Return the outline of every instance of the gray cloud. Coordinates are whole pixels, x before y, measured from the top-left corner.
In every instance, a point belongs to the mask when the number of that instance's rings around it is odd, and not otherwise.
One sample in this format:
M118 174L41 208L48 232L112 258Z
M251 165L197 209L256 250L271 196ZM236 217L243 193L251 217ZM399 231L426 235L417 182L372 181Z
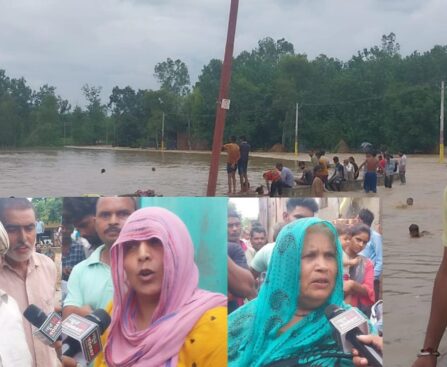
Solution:
M124 86L129 85L136 89L158 87L153 75L154 66L168 57L182 59L189 67L192 83L196 80L203 66L212 58L223 58L230 1L214 0L64 0L24 0L18 1L0 0L0 67L13 77L23 76L34 89L45 83L56 86L58 93L75 104L84 104L81 88L84 83L102 86L104 99L108 97L114 85ZM256 47L258 40L267 36L277 39L284 37L295 45L296 52L305 53L312 59L322 53L345 60L349 59L358 50L380 44L381 35L395 32L403 54L408 54L415 50L425 51L437 44L444 44L447 27L444 17L446 0L362 0L245 0L240 2L235 49L235 54Z

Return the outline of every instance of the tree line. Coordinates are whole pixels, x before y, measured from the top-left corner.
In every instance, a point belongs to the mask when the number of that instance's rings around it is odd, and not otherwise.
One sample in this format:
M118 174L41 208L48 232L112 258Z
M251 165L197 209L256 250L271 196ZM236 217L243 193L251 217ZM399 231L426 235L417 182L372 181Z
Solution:
M439 135L440 81L447 79L447 46L434 46L431 50L421 53L415 50L410 56L402 56L394 32L382 37L380 45L359 51L346 62L322 54L310 61L305 54L296 53L292 44L284 39L274 40L268 37L259 41L256 49L242 52L234 58L230 91L231 105L226 121L225 135L245 135L254 149L268 149L278 143L293 151L294 141L296 103L299 111L299 149L314 148L334 150L342 140L355 151L365 140L378 147L409 152L436 152ZM87 102L87 107L73 106L67 101L56 94L56 87L45 85L35 92L28 86L24 78L16 79L10 78L0 69L0 147L14 147L107 144L132 147L160 147L163 137L166 148L193 149L209 149L212 141L222 62L214 59L204 66L195 84L191 85L187 66L183 61L168 59L155 65L154 74L160 85L158 90L135 90L130 87L114 87L106 104L101 99L101 87L85 85L82 90Z

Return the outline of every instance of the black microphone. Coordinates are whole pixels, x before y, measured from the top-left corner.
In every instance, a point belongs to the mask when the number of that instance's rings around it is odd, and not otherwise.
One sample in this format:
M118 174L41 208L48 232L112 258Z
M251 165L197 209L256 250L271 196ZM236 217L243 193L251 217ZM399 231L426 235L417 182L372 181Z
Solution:
M62 333L67 336L63 342L62 349L62 354L65 356L77 359L76 356L79 352L88 364L102 351L101 336L110 324L111 318L104 309L97 309L91 314L84 317L74 314L69 315L62 323Z
M62 329L61 324L61 317L57 312L52 312L47 316L40 308L33 304L30 304L25 310L23 314L24 316L36 329L33 333L40 341L48 345L52 345L57 341L61 334Z
M326 316L334 329L334 334L338 344L342 347L345 353L350 353L352 348L353 347L357 349L360 355L368 360L368 364L373 367L383 367L383 359L381 353L372 346L363 343L357 339L357 335L364 335L369 333L367 321L364 316L359 313L355 308L352 308L345 310L335 305L330 305L326 307L325 312Z

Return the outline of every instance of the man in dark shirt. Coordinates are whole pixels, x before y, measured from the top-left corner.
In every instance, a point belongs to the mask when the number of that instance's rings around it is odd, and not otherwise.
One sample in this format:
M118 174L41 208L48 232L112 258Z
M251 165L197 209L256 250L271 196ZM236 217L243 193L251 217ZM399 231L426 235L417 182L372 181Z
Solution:
M333 191L340 191L341 189L341 182L345 180L345 174L343 165L339 162L339 158L337 156L333 156L333 161L335 166L334 171L331 177L328 182L328 184L329 188Z
M79 240L74 240L70 237L73 230L73 225L65 222L66 218L65 219L63 215L62 238L61 248L62 256L62 276L61 283L62 297L62 301L64 300L67 294L67 285L68 279L74 266L85 259L85 254L83 246Z
M295 179L295 182L299 185L311 185L313 181L313 169L309 168L306 168L305 162L301 160L298 164L299 168L302 170L302 174L301 178L297 179Z
M350 156L349 158L349 162L354 166L354 180L356 180L357 179L359 175L359 171L357 163L355 161L354 157Z
M239 213L232 209L228 209L227 226L228 250L228 290L229 294L228 305L228 312L230 313L243 304L245 298L251 299L256 297L255 281L251 273L248 269L248 266L245 255L247 248L246 244L240 240L241 228L241 219Z
M241 191L242 192L248 191L249 187L249 183L247 173L248 163L249 157L250 147L245 136L240 136L240 141L239 145L240 151L240 157L238 163L238 173L240 177Z

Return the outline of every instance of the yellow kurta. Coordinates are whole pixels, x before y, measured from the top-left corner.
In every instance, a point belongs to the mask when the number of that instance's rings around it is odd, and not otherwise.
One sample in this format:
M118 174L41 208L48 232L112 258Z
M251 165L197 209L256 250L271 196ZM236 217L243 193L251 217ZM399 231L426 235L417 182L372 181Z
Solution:
M193 366L198 367L208 366L219 367L227 367L227 308L222 306L211 309L204 313L187 336L183 345L179 353L179 358L177 367L189 367ZM101 353L95 360L94 367L107 367L103 353ZM108 336L108 329L101 338L104 346ZM105 309L110 315L112 310L112 303Z

